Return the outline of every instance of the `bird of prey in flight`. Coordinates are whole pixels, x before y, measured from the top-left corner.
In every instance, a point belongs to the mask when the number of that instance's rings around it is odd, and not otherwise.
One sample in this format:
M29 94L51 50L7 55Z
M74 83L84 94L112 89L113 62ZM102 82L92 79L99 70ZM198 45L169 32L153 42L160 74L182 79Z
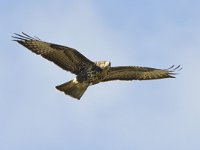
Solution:
M177 67L173 66L167 69L159 69L147 67L129 66L121 66L111 67L111 62L107 61L97 61L95 62L90 60L83 55L75 49L65 46L55 44L51 43L45 42L36 37L32 37L22 32L22 34L15 34L13 37L15 41L24 46L31 51L39 55L40 55L48 60L53 62L57 65L63 69L72 73L76 75L74 79L67 82L63 84L56 86L56 90L57 89L79 100L82 96L89 86L102 82L105 82L115 80L148 80L168 78L174 78L175 72L181 69L179 64Z

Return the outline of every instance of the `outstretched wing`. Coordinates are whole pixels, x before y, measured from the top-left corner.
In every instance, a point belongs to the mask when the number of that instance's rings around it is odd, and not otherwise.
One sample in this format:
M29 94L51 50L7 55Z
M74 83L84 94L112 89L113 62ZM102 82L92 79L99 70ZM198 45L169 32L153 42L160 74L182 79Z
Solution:
M28 35L24 33L21 34L23 35L18 34L14 34L17 36L13 36L14 40L15 41L16 41L30 50L35 53L53 62L59 66L63 69L67 71L69 71L75 74L78 74L84 66L95 64L93 62L88 59L76 50L72 48L55 44L45 42L36 37L31 37Z
M173 66L168 69L160 69L144 67L126 66L115 67L111 67L107 75L102 82L114 80L151 80L155 79L170 78L174 78L176 77L172 76L176 74L175 71L180 70L180 65L177 67L175 67Z

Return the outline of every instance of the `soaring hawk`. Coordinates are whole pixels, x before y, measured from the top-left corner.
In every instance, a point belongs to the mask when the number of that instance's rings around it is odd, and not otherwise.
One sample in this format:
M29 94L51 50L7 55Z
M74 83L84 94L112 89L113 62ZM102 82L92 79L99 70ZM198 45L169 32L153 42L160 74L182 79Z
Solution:
M45 42L36 37L32 37L24 33L21 35L16 33L13 37L15 41L24 46L31 51L39 55L40 55L48 60L53 62L63 69L72 73L76 75L74 79L65 83L61 85L56 86L56 90L57 89L79 100L89 86L102 82L114 80L148 80L168 78L174 78L175 72L179 69L181 69L179 64L177 67L173 66L167 69L159 69L146 67L130 66L123 66L111 67L111 62L107 61L100 61L94 62L90 60L84 56L75 49L68 47L51 43Z

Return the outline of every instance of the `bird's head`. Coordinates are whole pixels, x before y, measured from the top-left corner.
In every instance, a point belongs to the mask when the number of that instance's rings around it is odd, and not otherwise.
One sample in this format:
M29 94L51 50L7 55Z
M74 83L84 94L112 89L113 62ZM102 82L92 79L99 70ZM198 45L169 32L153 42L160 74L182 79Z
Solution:
M111 65L111 62L107 61L99 61L95 63L97 64L96 65L102 69L109 69Z

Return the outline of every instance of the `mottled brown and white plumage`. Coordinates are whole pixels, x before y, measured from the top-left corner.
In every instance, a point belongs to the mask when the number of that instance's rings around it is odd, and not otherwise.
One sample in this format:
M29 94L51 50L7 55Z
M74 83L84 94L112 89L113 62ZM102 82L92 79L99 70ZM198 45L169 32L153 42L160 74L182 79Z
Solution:
M181 69L180 66L173 66L167 69L160 69L145 67L129 66L125 66L111 67L111 63L108 61L100 61L94 62L90 60L76 50L72 48L64 46L51 43L45 42L36 37L31 37L23 32L22 35L16 33L13 37L15 41L24 46L28 49L37 54L40 55L48 60L53 62L63 69L77 75L74 79L56 87L58 90L62 91L66 94L71 96L77 99L80 99L89 86L102 82L110 81L115 80L148 80L168 78L174 78L175 72L176 71Z

